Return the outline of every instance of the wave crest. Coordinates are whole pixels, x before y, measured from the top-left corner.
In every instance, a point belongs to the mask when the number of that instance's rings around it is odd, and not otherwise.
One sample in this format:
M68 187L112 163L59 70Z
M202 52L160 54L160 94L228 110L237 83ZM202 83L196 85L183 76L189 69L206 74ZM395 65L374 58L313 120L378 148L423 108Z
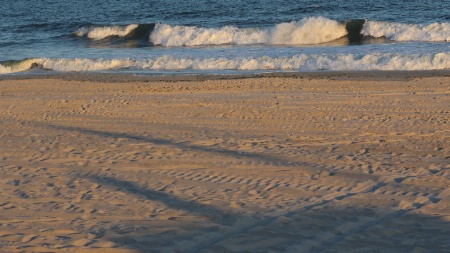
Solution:
M335 41L346 36L352 41L360 41L365 36L380 38L381 37L397 41L420 41L441 42L450 41L450 23L435 23L427 25L419 24L405 24L392 22L357 20L353 20L343 23L322 17L309 17L301 20L277 24L272 27L262 28L240 28L232 26L227 26L219 28L208 28L193 26L186 26L163 24L133 24L121 26L97 26L83 27L75 31L74 35L81 37L86 37L97 42L112 37L124 38L124 41L132 41L139 40L141 44L146 41L145 45L156 45L165 47L221 45L225 44L242 45L262 44L269 45L313 45Z
M188 70L272 70L289 70L304 71L327 70L333 71L374 70L441 70L450 69L450 53L423 54L411 55L389 54L374 53L362 56L357 56L353 54L321 55L314 55L300 54L289 57L267 57L269 56L235 58L231 59L222 57L214 58L180 58L165 56L147 59L54 59L46 58L30 59L19 62L9 66L0 65L0 73L6 74L29 70L36 66L46 69L62 72L83 72L112 70L129 69L155 71Z
M39 64L40 59L24 59L26 60L18 61L13 61L0 63L0 74L7 74L21 72L27 71L35 67Z
M443 42L450 42L450 23L435 23L428 25L410 24L394 23L390 22L374 21L367 21L363 27L361 32L363 35L377 37L385 37L392 40L399 41L420 41Z
M271 44L291 44L295 45L308 44L318 44L333 41L346 35L347 31L345 25L334 20L327 19L322 17L317 17L315 18L306 18L297 22L283 23L276 25L274 29L271 32Z
M217 29L213 28L205 28L193 26L173 26L166 24L157 24L150 36L150 40L153 44L163 46L199 46L210 45L233 44L237 45L254 44L276 44L295 45L316 44L328 42L341 38L347 34L345 25L333 20L328 19L321 17L316 17L312 18L306 18L296 22L284 23L279 24L271 28L262 29L258 28L240 28L229 26Z
M85 36L91 39L96 40L100 40L109 37L113 36L124 37L131 33L134 30L140 25L137 24L129 24L131 25L123 26L112 26L90 27L83 27L74 32L75 35L79 37L83 37Z

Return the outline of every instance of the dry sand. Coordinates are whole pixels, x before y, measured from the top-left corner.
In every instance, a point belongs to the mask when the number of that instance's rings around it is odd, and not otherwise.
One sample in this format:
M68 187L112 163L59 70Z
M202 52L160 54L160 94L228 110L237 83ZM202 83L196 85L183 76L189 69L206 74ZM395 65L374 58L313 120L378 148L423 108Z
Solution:
M0 80L0 251L7 252L450 252L450 76L446 73L437 75L372 72L372 76L365 74L327 74L229 78L224 80L201 77L158 80L146 77L102 75L42 76Z

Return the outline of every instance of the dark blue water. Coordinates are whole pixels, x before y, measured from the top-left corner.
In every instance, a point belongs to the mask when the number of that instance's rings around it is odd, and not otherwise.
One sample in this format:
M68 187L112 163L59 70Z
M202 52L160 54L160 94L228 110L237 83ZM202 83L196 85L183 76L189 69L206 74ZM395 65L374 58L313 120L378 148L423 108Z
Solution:
M150 1L146 0L128 1L105 0L101 1L78 0L73 2L58 0L4 1L0 7L0 73L27 73L31 71L59 71L63 72L94 71L149 73L188 73L207 72L211 73L234 72L341 70L395 70L450 69L450 0L436 1L232 1Z

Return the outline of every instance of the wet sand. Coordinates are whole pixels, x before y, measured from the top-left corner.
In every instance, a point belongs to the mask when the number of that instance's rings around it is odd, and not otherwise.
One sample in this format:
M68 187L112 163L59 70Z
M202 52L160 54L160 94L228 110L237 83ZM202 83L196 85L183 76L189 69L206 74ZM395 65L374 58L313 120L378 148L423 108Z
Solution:
M104 74L79 74L0 77L0 186L0 252L358 252L450 252L450 71L427 72L375 72L287 73L233 76L191 76L157 77Z

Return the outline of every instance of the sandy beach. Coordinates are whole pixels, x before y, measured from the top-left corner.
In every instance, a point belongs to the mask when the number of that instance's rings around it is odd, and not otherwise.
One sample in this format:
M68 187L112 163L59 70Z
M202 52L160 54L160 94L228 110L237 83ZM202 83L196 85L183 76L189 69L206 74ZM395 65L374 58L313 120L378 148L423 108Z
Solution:
M103 74L84 74L1 77L0 82L0 219L0 252L342 252L450 252L450 72L385 72L269 74L253 76L201 76L155 77Z

